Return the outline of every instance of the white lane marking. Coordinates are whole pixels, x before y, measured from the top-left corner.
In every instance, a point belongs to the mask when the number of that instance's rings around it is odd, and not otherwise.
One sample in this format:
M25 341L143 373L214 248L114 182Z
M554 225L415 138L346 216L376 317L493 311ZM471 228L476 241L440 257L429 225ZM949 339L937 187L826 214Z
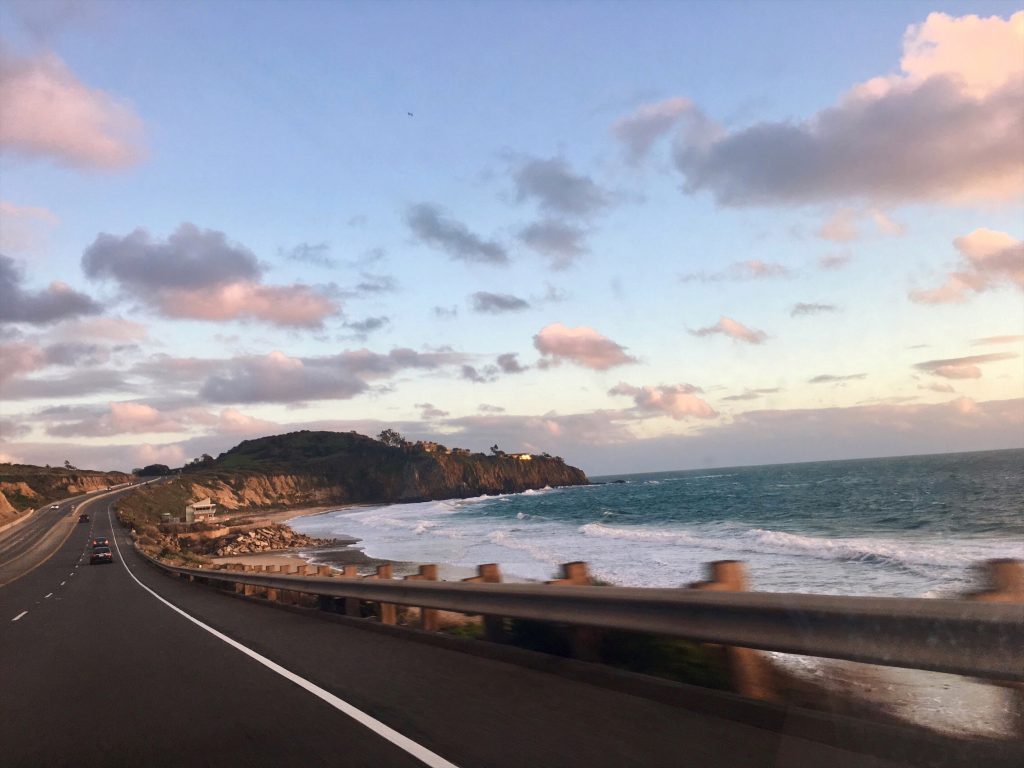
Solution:
M412 756L432 768L458 768L455 764L450 762L331 693L236 641L190 615L161 596L141 582L126 564L118 544L111 518L112 535L121 563L131 578L141 587L158 600L185 618L219 639L322 700ZM108 520L111 515L108 508Z
M51 592L44 596L44 599L46 599L52 596L54 594Z
M59 586L64 586L66 583L66 581L62 581Z
M27 611L23 611L12 619L13 620L10 621L15 622L19 620L29 612L26 610Z

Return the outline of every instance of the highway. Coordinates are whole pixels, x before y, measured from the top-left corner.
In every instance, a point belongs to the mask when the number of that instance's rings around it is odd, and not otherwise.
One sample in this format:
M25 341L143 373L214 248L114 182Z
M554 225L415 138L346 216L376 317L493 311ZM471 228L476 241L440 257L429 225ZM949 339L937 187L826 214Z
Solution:
M0 763L4 766L424 766L646 766L890 766L911 764L858 752L871 744L832 744L773 731L527 668L257 604L164 576L140 558L110 514L110 504L128 489L88 501L80 510L92 514L92 524L74 524L68 536L55 515L41 516L63 540L52 557L0 588ZM99 535L113 537L114 564L89 566L88 540ZM978 751L988 765L1019 765L1020 750Z

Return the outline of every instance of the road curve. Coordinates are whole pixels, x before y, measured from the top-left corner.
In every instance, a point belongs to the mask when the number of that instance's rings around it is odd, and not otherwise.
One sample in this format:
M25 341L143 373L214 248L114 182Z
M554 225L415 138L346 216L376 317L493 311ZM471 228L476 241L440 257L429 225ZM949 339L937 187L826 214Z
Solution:
M109 515L117 493L89 503L93 524L76 526L51 559L0 589L0 757L3 766L313 766L646 766L770 766L774 765L887 766L900 764L790 735L771 732L533 670L237 600L216 591L168 578L141 559ZM86 552L90 537L113 536L120 554L112 565L89 566Z

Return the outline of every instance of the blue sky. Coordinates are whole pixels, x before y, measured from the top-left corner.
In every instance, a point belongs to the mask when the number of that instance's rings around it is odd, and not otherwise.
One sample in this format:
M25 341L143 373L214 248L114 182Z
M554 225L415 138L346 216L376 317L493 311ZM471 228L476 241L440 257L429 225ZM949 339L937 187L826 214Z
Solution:
M479 449L497 441L510 450L550 450L594 473L1024 445L1022 190L1020 111L1011 106L1024 78L1024 15L1011 3L687 3L5 3L0 12L5 110L0 116L0 232L6 263L0 453L12 460L127 466L221 451L244 437L306 427L401 431Z

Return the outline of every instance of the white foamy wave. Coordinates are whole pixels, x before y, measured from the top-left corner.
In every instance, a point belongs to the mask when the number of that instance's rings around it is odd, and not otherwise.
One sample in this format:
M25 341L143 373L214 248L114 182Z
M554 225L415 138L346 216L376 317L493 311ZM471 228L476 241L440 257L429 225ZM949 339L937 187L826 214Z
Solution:
M798 556L826 560L857 562L917 570L921 567L940 568L963 568L981 560L996 557L1024 557L1024 545L981 543L967 541L931 540L912 541L865 538L829 539L764 529L751 529L726 533L703 534L679 529L615 527L597 523L590 523L580 527L579 532L585 535L630 541L677 545L724 552Z

